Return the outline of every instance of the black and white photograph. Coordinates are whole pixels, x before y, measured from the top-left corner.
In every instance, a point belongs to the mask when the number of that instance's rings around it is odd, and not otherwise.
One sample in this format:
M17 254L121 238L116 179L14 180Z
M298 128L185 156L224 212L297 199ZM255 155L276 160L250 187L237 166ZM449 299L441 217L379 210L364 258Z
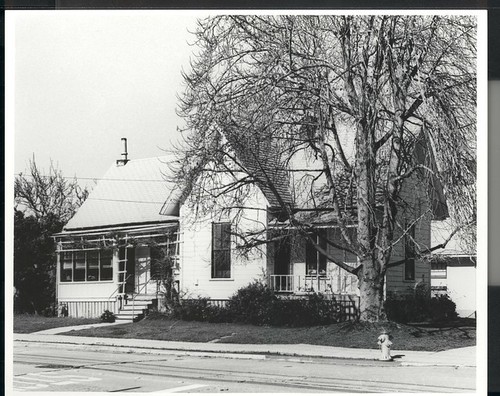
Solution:
M461 10L321 11L98 10L61 11L6 11L6 92L5 275L6 393L94 392L147 393L486 393L487 362L487 102L486 11Z

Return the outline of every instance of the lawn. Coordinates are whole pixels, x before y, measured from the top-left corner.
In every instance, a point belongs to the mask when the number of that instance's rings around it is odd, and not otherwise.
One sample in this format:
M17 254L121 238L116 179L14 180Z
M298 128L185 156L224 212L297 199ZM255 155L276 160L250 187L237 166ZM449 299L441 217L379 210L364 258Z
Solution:
M139 322L106 327L67 332L66 335L100 337L149 339L156 340L203 342L237 343L246 344L310 344L343 347L360 348L377 348L377 339L382 329L389 331L393 338L393 349L400 350L440 351L455 348L475 345L475 323L471 321L458 321L437 326L421 325L411 326L389 322L374 324L351 323L351 322L322 326L293 328L285 327L272 327L225 323L192 322L168 319L147 318Z
M100 323L100 319L91 319L60 317L47 317L29 314L14 314L14 333L30 333L58 327L72 326L95 323Z

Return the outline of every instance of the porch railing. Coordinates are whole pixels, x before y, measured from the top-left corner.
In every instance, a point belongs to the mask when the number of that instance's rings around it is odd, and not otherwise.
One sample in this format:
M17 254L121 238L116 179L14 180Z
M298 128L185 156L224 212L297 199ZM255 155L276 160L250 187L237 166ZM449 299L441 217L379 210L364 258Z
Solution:
M304 292L305 293L312 292L325 293L332 292L332 286L333 278L319 275L270 275L270 286L275 292L298 293Z

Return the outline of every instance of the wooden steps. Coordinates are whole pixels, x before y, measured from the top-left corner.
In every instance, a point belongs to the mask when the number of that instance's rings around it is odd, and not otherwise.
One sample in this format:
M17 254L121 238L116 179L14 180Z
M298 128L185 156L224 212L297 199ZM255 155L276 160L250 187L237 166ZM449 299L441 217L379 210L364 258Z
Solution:
M130 296L116 315L115 314L116 321L124 322L125 323L129 322L129 323L137 321L141 319L145 316L147 312L152 306L157 297L156 295L141 294L141 295Z

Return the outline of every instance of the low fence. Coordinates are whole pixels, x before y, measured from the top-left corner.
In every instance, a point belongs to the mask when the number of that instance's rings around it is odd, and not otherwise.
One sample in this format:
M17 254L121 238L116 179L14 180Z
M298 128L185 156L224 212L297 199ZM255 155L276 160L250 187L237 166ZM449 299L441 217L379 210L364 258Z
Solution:
M229 300L230 299L208 299L207 301L208 305L213 306L219 307L220 308L224 308L226 307ZM199 299L182 299L181 302L192 302L199 301Z
M83 301L71 300L58 300L58 316L67 316L77 318L99 318L106 309L114 313L117 313L119 309L119 302L113 299L114 300L87 300Z
M340 321L353 321L359 319L359 296L353 295L334 295L335 302L337 306L337 311L339 315Z

